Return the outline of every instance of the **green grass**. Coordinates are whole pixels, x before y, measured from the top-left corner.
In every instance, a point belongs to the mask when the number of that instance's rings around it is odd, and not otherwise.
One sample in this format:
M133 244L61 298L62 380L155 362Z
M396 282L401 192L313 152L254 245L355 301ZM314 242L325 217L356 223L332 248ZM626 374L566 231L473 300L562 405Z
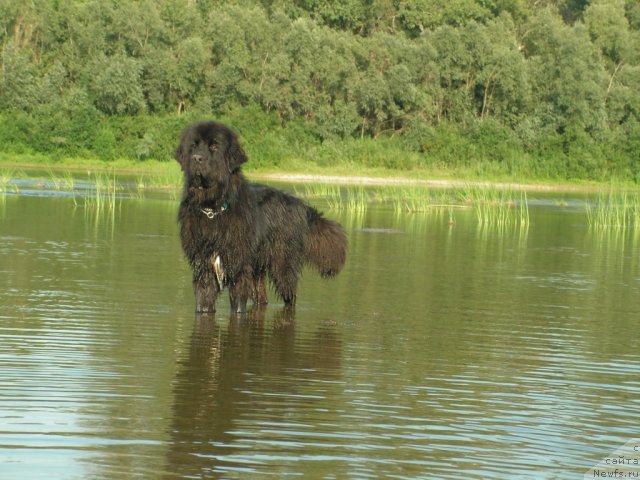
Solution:
M475 211L479 225L486 227L494 227L501 228L517 226L518 227L525 227L529 225L529 213L526 190L502 189L490 188L474 186L468 186L460 191L461 200L465 203L472 205Z
M105 173L100 172L89 174L89 181L93 188L91 194L84 197L84 207L99 211L106 210L114 211L117 203L117 197L116 192L120 190L115 174L110 175Z
M181 187L183 180L182 172L178 170L174 171L168 170L168 171L144 173L138 174L137 177L136 185L139 190L144 190L148 189L157 190L169 190L178 189Z
M304 184L304 188L301 189L297 187L294 188L296 195L309 200L325 200L329 209L338 211L345 209L345 203L340 186L323 183L310 183Z
M52 186L55 190L62 191L70 191L74 190L76 182L71 172L55 172L49 169L49 180Z
M598 229L636 229L640 228L640 192L635 191L613 190L603 191L599 193L595 204L587 203L586 208L588 223L591 228Z
M143 161L123 158L107 161L93 158L67 157L54 160L45 155L5 154L0 154L0 170L14 170L18 169L37 173L46 172L49 177L56 177L56 181L68 175L76 177L91 172L98 172L127 176L144 178L146 183L153 188L164 186L182 185L182 173L176 161L161 161L149 159Z
M295 188L295 193L299 196L309 200L324 200L329 210L342 211L346 211L358 213L362 213L366 211L372 199L372 194L363 186L350 187L343 189L337 185L322 183L317 184L305 184L302 190Z
M80 169L64 170L55 168L27 170L29 174L12 167L0 167L0 193L5 193L11 191L18 193L19 189L15 179L29 179L33 184L33 188L40 189L49 189L61 192L74 192L74 199L81 197L79 190L83 190L82 185L87 184L88 189L101 199L93 200L92 204L104 205L107 191L115 191L127 193L135 192L139 197L143 197L145 192L151 191L158 192L168 192L171 199L177 198L183 179L181 170L169 169L150 170L140 172L136 175L121 172L114 168L109 170L97 169Z
M452 203L450 191L445 189L431 189L427 187L410 185L402 186L385 186L367 187L363 185L351 186L343 188L337 185L320 183L316 184L305 184L303 189L295 188L296 194L310 200L326 200L329 209L338 211L342 210L364 212L372 204L390 205L398 213L424 213L434 209L463 207Z
M311 161L308 157L285 156L276 161L269 163L260 158L261 152L258 148L255 153L249 152L249 160L243 169L249 177L259 179L270 178L276 180L279 175L294 174L324 176L340 176L354 179L352 183L358 183L358 177L368 177L382 181L403 182L428 181L436 179L451 182L453 187L466 183L478 181L493 183L504 182L522 182L522 174L514 175L486 171L479 172L475 169L463 166L448 167L437 164L417 165L413 168L399 169L376 163L361 163L354 161L335 162ZM181 184L181 172L178 164L172 160L163 161L152 159L139 160L132 158L118 158L106 161L95 158L77 157L63 157L52 160L51 156L43 154L0 153L0 167L33 170L67 171L80 173L88 171L103 171L147 177L174 177ZM600 182L580 179L566 180L559 178L542 178L531 176L525 179L527 189L546 189L550 187L559 190L594 190L610 184L610 180ZM632 187L636 184L628 180L618 180L620 187ZM329 157L349 154L341 151L329 151ZM400 154L401 152L385 152L385 155ZM320 177L317 182L326 183ZM308 156L313 156L313 152L307 152Z
M347 189L347 196L346 209L351 212L358 214L362 214L367 210L370 198L369 194L362 185L357 187Z
M8 189L12 184L12 182L15 177L15 169L0 169L0 193L4 193L8 191Z
M529 211L526 191L521 189L508 189L469 185L456 189L434 188L412 185L404 185L369 187L359 186L342 189L338 186L327 184L305 184L303 190L296 189L296 193L306 199L325 200L330 210L364 213L373 204L391 207L398 214L421 214L434 212L440 214L444 212L451 224L455 223L455 209L473 208L479 225L490 228L525 227L529 225Z
M465 207L456 202L451 189L437 188L431 188L424 186L406 185L398 186L382 187L378 188L375 197L379 202L391 204L396 213L424 213L436 210L440 211L445 210L451 211L451 209Z
M152 173L147 173L139 174L135 180L135 188L139 198L144 198L146 192L155 191L159 191L167 193L172 200L175 200L178 196L182 186L183 180L182 172L178 171L166 171L168 172Z
M367 189L363 186L359 186L347 188L345 192L337 185L322 183L317 184L305 184L302 190L295 188L294 191L299 196L309 200L324 200L330 210L341 211L345 210L350 212L359 213L365 213L371 200L371 195Z

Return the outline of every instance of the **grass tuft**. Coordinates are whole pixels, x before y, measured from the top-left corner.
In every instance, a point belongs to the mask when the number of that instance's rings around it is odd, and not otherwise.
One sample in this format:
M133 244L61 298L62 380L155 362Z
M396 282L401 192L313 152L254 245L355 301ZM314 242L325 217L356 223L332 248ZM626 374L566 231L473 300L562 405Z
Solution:
M393 186L385 186L374 188L366 188L362 186L346 188L344 194L339 186L326 184L307 184L302 192L297 190L297 194L308 199L324 199L332 210L344 210L355 213L364 213L370 204L374 203L391 206L397 214L412 214L434 212L446 212L449 224L455 223L454 209L474 207L478 223L484 227L506 227L515 226L524 227L529 225L529 213L527 195L524 190L495 188L480 186L468 186L457 189L444 189L413 185Z
M6 193L10 185L12 185L12 182L15 177L15 169L0 169L0 193Z
M106 173L101 172L89 174L89 183L93 186L91 194L85 197L84 207L100 211L105 210L114 211L116 206L117 200L116 192L121 188L118 185L115 174L110 175Z
M589 227L597 229L636 229L640 227L640 193L616 190L612 190L607 191L603 191L598 194L595 204L589 203L586 204L586 211Z
M468 186L460 191L461 199L464 203L471 204L475 210L479 225L490 228L521 227L527 227L529 224L529 213L527 195L525 190L498 189L474 186Z

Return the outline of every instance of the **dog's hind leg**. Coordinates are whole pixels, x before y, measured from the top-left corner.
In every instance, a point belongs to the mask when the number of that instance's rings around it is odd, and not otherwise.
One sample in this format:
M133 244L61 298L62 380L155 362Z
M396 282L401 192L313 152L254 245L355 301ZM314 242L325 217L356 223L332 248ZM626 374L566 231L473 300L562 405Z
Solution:
M283 300L286 306L291 306L296 304L296 294L298 278L298 270L293 263L286 262L274 265L271 265L269 273L277 293Z

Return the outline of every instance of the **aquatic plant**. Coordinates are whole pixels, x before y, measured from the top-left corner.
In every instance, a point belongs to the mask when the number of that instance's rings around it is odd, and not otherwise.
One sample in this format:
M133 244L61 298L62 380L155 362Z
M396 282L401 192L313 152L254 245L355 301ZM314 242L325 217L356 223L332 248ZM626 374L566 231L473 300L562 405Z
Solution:
M134 189L134 196L141 199L145 197L146 192L159 192L168 193L170 199L177 199L182 186L183 177L180 171L165 171L152 174L139 174L129 185Z
M517 190L497 188L490 188L482 186L467 186L461 192L461 201L471 204L474 208L479 225L486 227L496 227L500 228L516 226L525 227L529 225L529 213L527 195L525 190Z
M140 192L147 189L148 187L148 181L146 176L138 176L135 182L135 186L138 191L139 192Z
M422 213L434 210L447 210L452 214L454 208L460 208L465 206L455 203L451 196L451 191L446 189L437 188L431 189L425 186L409 185L404 186L384 187L379 189L379 193L376 198L386 203L391 203L396 213Z
M0 169L0 193L6 193L9 187L12 183L12 181L15 176L15 169Z
M119 188L117 184L115 173L111 175L103 173L97 173L95 174L89 173L89 181L93 188L92 189L91 193L85 196L84 206L96 210L101 210L105 209L114 210L116 205L116 190Z
M182 186L183 180L182 172L178 171L166 172L158 173L144 177L145 188L160 190L168 190L177 189Z
M376 202L390 204L396 214L411 212L422 212L426 211L427 198L425 194L427 189L418 189L414 187L404 186L391 186L377 188L373 197Z
M610 228L621 229L625 229L629 228L634 229L640 227L640 193L617 190L612 189L608 191L603 191L598 194L595 204L588 202L586 204L586 210L588 223L591 228L604 229Z
M343 198L341 188L337 185L320 183L318 184L305 184L304 189L301 191L296 188L294 190L296 195L306 199L322 199L326 201L329 209L338 211L345 209L346 205L345 199Z
M526 192L522 190L501 189L482 186L467 186L461 189L428 188L422 185L401 185L366 188L362 185L346 188L344 196L339 186L323 184L306 184L303 192L295 192L305 198L322 198L326 200L330 209L362 213L373 203L390 205L397 214L405 214L435 212L445 212L449 224L455 223L454 210L462 208L475 208L479 224L484 226L525 226L529 224L529 212Z
M345 210L351 212L358 213L362 213L366 210L371 199L369 193L364 186L350 187L346 189L344 196L342 190L339 185L323 184L306 184L303 191L295 189L295 194L306 199L322 199L326 201L329 209L339 211Z
M53 171L49 170L49 182L52 188L59 191L70 191L74 189L76 183L73 175L69 172L58 173Z
M339 186L322 183L314 183L310 184L304 184L304 190L300 191L297 187L294 188L295 194L307 198L318 198L327 197L335 194L339 194Z
M347 202L346 207L349 211L357 213L364 213L368 207L369 197L367 192L363 186L360 186L356 188L351 188L347 190Z

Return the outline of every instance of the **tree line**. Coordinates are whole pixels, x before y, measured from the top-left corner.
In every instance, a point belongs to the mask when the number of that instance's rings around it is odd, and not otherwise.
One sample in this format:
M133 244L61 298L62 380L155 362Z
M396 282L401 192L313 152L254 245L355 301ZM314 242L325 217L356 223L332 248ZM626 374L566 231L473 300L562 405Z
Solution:
M384 166L395 168L480 166L544 177L605 178L612 175L640 179L640 3L635 0L371 0L257 0L240 2L211 0L4 0L0 5L0 150L100 157L171 158L178 129L192 119L218 117L233 122L268 164L287 151L307 152L333 148L337 156L366 144L363 152L391 148L411 161L389 159ZM377 155L359 154L364 164Z

